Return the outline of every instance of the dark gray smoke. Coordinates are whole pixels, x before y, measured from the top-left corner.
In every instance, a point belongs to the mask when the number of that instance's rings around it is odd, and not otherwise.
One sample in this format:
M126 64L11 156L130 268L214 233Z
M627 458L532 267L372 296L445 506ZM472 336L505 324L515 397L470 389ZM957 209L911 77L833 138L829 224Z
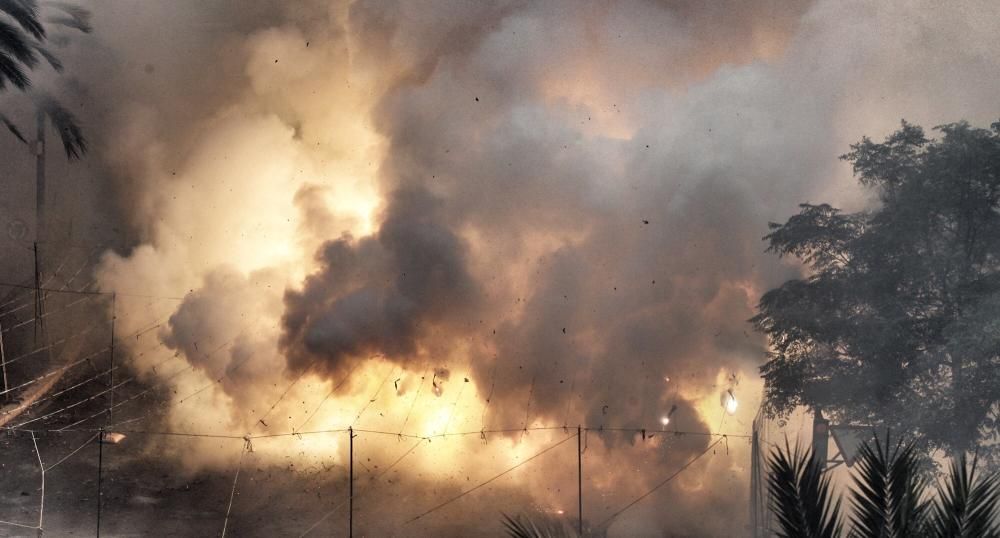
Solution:
M307 278L302 291L289 291L286 295L285 334L281 342L294 369L300 370L314 367L324 374L337 377L346 372L349 360L380 354L403 362L416 352L416 342L442 325L447 327L473 315L478 293L477 285L467 270L467 248L463 240L444 222L442 202L423 189L413 188L392 193L378 234L356 240L348 236L326 243L317 255L322 271Z

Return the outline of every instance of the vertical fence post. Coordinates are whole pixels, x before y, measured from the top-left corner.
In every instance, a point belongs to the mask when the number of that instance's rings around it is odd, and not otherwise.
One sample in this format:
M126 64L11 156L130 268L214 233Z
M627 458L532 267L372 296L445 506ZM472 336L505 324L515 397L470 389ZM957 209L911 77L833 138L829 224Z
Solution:
M582 427L578 424L577 439L578 479L578 533L581 538L583 535L583 516L582 493Z
M354 480L354 461L353 457L354 447L353 438L354 440L353 427L348 427L349 439L349 538L353 538L353 502Z
M100 537L101 519L102 484L103 449L104 435L104 430L102 426L99 430L97 441L99 448L98 475L97 484L97 525L96 534L98 538Z
M41 277L38 252L38 242L36 236L36 240L33 244L34 274L35 302L34 306L35 312L35 318L33 326L34 332L34 343L37 347L39 329L43 320L42 305ZM36 235L38 233L36 227Z
M110 380L109 390L110 394L110 401L108 411L108 425L113 424L114 394L114 380L115 358L115 335L116 313L116 293L112 293L111 318L110 343L110 366L109 370Z
M2 368L3 387L4 395L4 401L10 401L10 396L8 392L8 380L6 366L6 361L3 342L3 333L2 324L0 324L0 368Z

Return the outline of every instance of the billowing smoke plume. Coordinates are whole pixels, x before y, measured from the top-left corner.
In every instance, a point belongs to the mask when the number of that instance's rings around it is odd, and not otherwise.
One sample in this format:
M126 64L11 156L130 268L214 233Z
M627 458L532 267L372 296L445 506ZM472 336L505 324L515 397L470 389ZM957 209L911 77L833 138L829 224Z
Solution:
M563 438L563 431L515 431L534 426L588 426L586 500L593 525L707 448L709 437L624 434L618 428L655 428L669 412L670 430L747 432L755 410L763 343L746 325L759 294L797 271L765 255L759 236L804 200L865 204L837 155L863 134L878 136L895 128L901 116L926 125L964 118L980 123L995 120L997 7L988 3L941 7L933 3L789 2L398 2L301 2L94 4L98 43L79 60L96 66L87 79L96 152L130 247L106 256L99 276L103 288L184 300L119 299L123 335L161 317L160 345L180 374L135 349L134 365L149 383L166 385L167 426L180 430L274 433L358 426L416 434L513 429L487 438L508 457L485 451L478 436L434 444L407 460L400 503L453 488L467 467L497 472ZM747 446L731 441L610 526L611 536L744 534ZM557 461L498 490L529 492L536 507L572 507L573 495L552 477L572 472L570 461ZM342 441L283 438L298 453L325 450L342 459ZM228 459L185 439L185 457L192 465L223 465ZM468 535L476 521L431 522L412 533ZM399 533L404 513L369 523L373 534ZM741 398L737 415L725 417L718 396L730 388ZM370 455L395 458L397 449L371 441ZM511 499L508 511L528 510Z
M355 240L349 236L326 243L319 251L320 271L307 278L302 291L291 291L287 294L284 321L286 334L282 342L294 369L314 368L326 374L346 372L345 364L350 358L376 354L403 361L415 354L418 343L427 332L452 326L475 314L477 285L467 270L467 248L462 239L444 222L442 202L425 190L416 188L392 193L378 231L375 235Z

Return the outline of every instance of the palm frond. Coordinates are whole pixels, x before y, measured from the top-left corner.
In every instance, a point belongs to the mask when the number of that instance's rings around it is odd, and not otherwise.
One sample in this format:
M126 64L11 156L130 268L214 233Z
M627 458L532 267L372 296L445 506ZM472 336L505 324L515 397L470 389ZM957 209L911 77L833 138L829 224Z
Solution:
M30 87L30 80L27 75L25 66L2 52L0 52L0 90L5 89L9 83L15 87L22 90Z
M45 30L38 17L38 8L35 0L0 0L0 13L4 13L16 22L25 31L29 33L37 40L42 40L45 36Z
M802 451L798 446L793 452L786 439L785 449L775 449L768 458L769 477L768 483L771 499L771 510L776 515L781 529L779 537L835 538L840 535L842 528L839 518L841 501L833 497L829 476L823 474L821 465L813 459L811 450Z
M888 435L884 446L876 436L873 444L865 444L861 447L854 477L854 487L851 492L852 515L851 520L851 535L859 538L876 537L885 538L908 537L918 535L926 521L928 506L923 494L926 482L919 473L919 461L913 444L903 445L900 441L890 450Z
M39 45L35 45L35 49L46 61L55 71L59 72L63 72L63 65L60 59L52 53L45 48Z
M0 122L20 141L25 144L29 144L27 140L21 132L17 125L4 115L0 113Z
M53 7L61 13L46 18L46 22L78 30L84 33L89 33L93 30L90 22L91 14L88 10L80 6L66 2L46 2L45 5Z
M0 20L0 54L5 54L28 67L34 67L37 63L37 58L34 51L33 42L29 36L20 28L3 20Z
M950 471L943 484L939 484L937 498L933 504L927 527L928 535L937 538L995 537L1000 536L1000 531L996 524L998 502L1000 502L1000 477L995 473L980 478L976 473L976 461L969 467L964 454L957 460L952 460Z
M541 523L531 518L521 515L513 517L503 513L503 524L508 536L512 538L569 538L570 534L566 529L565 525L558 521L546 518L542 518Z
M49 118L58 133L68 159L79 159L88 151L88 145L78 121L75 116L55 99L47 94L39 94L35 96L37 108Z

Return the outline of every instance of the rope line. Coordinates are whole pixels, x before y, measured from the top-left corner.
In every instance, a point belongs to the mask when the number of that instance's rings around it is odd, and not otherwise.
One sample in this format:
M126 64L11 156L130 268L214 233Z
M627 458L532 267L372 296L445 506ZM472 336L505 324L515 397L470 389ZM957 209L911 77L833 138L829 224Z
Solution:
M24 326L37 320L42 320L45 318L69 309L81 303L91 300L94 297L83 297L68 304L57 310L54 310L22 321L12 326L3 329L1 333L7 333L13 330Z
M244 456L247 451L247 447L245 444L241 451L236 472L234 478L231 492L221 535L222 538L224 538L226 534L230 515L236 490L238 480Z
M119 433L175 436L238 439L259 439L348 432L348 428L322 430L298 431L257 435L241 435L237 433L206 433L115 429ZM524 427L482 430L425 435L405 434L381 430L353 429L354 432L424 440L475 435L515 433L524 432ZM33 429L13 427L5 427L0 429L13 432L40 433L99 432L99 428L72 428L66 427L57 429ZM673 430L664 432L646 429L647 433L651 431L682 436L686 435L725 438L751 438L749 434L702 432ZM616 429L583 427L582 432L617 431L641 433L644 429ZM527 431L553 431L558 430L569 431L574 428L563 426L541 426L528 428Z
M62 463L77 453L91 443L94 439L98 438L102 434L98 433L94 435L89 437L85 442L65 456L55 463L49 466L45 470L46 472L49 471Z
M43 528L45 485L45 468L41 458L40 452L38 448L37 441L35 434L32 431L31 436L41 472L41 492L39 514L39 519L37 527L41 531Z
M92 358L99 355L104 352L110 350L111 346L107 346L74 362L60 368L55 369L19 385L12 387L0 392L0 396L18 389L38 382L58 373L60 373L70 369L78 365L88 361ZM138 332L125 337L126 339L142 331L137 331Z
M576 437L575 432L560 441L538 452L532 456L479 484L451 498L416 516L405 522L404 524L409 524L433 512L446 506L500 478L505 475L537 458L561 445L570 439Z
M354 495L355 500L359 499L363 494L370 491L376 481L390 471L425 441L421 438L412 446L391 464L374 477L372 477L366 486L366 488L359 493ZM348 499L345 499L335 506L299 536L301 538L305 536L327 519L346 503Z
M29 525L13 522L8 521L0 520L0 524L9 525L22 528L33 529L40 529L36 526Z
M89 295L100 295L109 296L115 294L126 297L183 301L185 297L169 296L163 296L123 292L119 291L103 291L65 290L39 287L38 290L47 292L76 294ZM36 290L34 286L4 282L0 282L0 287L8 287L21 289Z
M98 324L94 324L84 330L62 338L51 343L20 355L5 361L8 366L18 361L59 345L67 342L72 339L80 337L88 333L96 328Z
M355 370L362 364L358 361L351 369L345 377L330 390L308 416L295 430L298 430L305 426L313 417L327 400L331 396L352 376Z
M427 373L427 369L426 368L423 374L422 374L414 397L408 410L407 414L404 419L403 423L399 431L399 435L402 436L409 419L417 401L420 395L421 390Z
M598 528L602 528L608 523L621 514L653 493L663 486L670 482L726 438L724 435L712 443L702 452L688 461L672 474L651 489L616 512L607 518L598 525Z
M390 376L396 371L395 365L387 374L383 379L376 389L375 393L369 399L358 413L354 420L351 424L352 426L358 422L363 414L371 404L377 400L378 395Z

